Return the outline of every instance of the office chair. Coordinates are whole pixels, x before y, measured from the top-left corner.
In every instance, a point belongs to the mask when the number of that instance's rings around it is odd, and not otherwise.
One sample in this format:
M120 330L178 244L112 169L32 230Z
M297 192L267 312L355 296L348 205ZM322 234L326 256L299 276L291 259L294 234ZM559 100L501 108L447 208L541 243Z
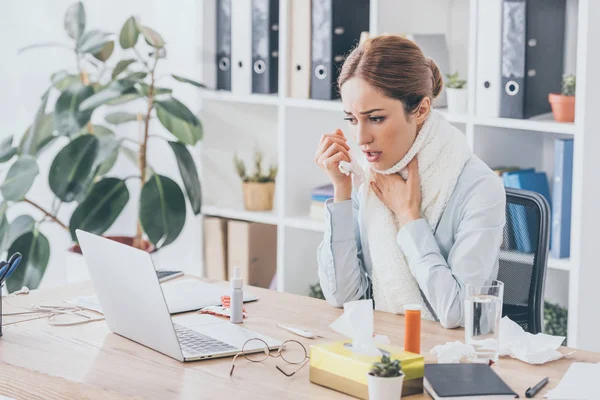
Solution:
M503 316L507 316L521 326L525 331L535 334L543 331L543 320L544 288L549 247L550 227L550 206L547 200L541 195L535 192L510 188L506 188L506 222L499 260L498 280L504 282Z

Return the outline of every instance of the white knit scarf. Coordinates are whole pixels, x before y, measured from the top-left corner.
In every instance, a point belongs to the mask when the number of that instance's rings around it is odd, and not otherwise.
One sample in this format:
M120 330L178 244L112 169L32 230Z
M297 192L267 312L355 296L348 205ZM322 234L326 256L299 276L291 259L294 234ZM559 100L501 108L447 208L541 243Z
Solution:
M417 282L412 273L406 258L396 240L397 234L401 226L390 209L381 201L370 188L370 172L368 167L366 180L359 188L360 203L363 208L363 225L367 232L369 251L372 262L372 273L373 293L376 309L394 313L404 313L403 306L407 304L419 304L423 305L422 318L434 320L434 318L422 296ZM441 117L436 110L432 110L419 132L415 141L403 159L387 170L378 172L384 174L399 173L406 180L408 176L407 164L417 155L422 198L421 215L434 230L452 194L459 176L471 156L471 152L464 134Z

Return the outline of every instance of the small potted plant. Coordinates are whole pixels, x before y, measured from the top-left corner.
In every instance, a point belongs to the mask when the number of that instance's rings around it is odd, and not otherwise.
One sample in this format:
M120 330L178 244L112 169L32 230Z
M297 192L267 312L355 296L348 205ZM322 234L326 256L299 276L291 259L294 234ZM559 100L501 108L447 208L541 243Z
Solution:
M574 122L575 104L576 80L575 75L564 75L562 82L562 89L560 94L556 93L549 93L549 100L555 121L560 122Z
M401 362L396 359L392 361L389 356L383 355L380 361L373 364L368 376L368 387L369 399L380 400L397 400L401 398L403 384L404 374L401 369Z
M467 110L467 99L466 80L460 79L457 71L453 74L446 74L447 79L446 86L448 109L449 112L455 114L464 114Z
M248 176L244 162L235 154L234 161L237 172L242 181L244 204L245 209L251 211L270 211L273 207L273 201L275 190L275 178L277 174L277 165L272 165L265 174L262 167L263 157L262 152L257 151L254 158L255 170L254 174Z

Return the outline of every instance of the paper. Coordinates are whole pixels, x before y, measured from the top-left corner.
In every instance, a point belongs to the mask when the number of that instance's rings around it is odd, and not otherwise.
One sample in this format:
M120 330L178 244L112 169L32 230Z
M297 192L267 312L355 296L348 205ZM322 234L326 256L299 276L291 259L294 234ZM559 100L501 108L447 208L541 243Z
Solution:
M352 339L352 351L361 354L373 356L379 356L381 353L376 346L373 336L374 325L373 316L373 303L371 299L369 300L361 300L344 303L344 313L330 325L333 330L346 337Z
M554 400L595 400L600 399L600 386L597 381L600 376L600 363L573 363L569 368L555 389L549 391L544 397Z
M506 317L503 317L500 323L499 340L499 352L501 356L510 356L530 364L541 364L559 359L566 355L559 352L558 350L565 338L560 336L553 336L541 333L534 335L523 330L518 324Z
M430 354L435 355L438 363L459 363L462 361L473 361L477 359L477 355L473 346L465 344L459 341L449 342L445 344L435 346L430 352Z
M351 160L353 161L350 163L343 161L340 162L338 168L341 172L348 176L351 172L353 175L352 179L354 187L358 188L365 180L365 173L364 171L355 160Z

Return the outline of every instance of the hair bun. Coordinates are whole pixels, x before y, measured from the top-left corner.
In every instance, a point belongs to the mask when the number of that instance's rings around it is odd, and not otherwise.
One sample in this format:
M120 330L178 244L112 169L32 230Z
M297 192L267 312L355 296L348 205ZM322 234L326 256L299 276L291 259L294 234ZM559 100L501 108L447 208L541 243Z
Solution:
M433 81L432 90L433 96L434 98L438 97L441 92L443 88L443 81L441 73L437 65L433 59L429 59L429 67L432 73L432 83Z

